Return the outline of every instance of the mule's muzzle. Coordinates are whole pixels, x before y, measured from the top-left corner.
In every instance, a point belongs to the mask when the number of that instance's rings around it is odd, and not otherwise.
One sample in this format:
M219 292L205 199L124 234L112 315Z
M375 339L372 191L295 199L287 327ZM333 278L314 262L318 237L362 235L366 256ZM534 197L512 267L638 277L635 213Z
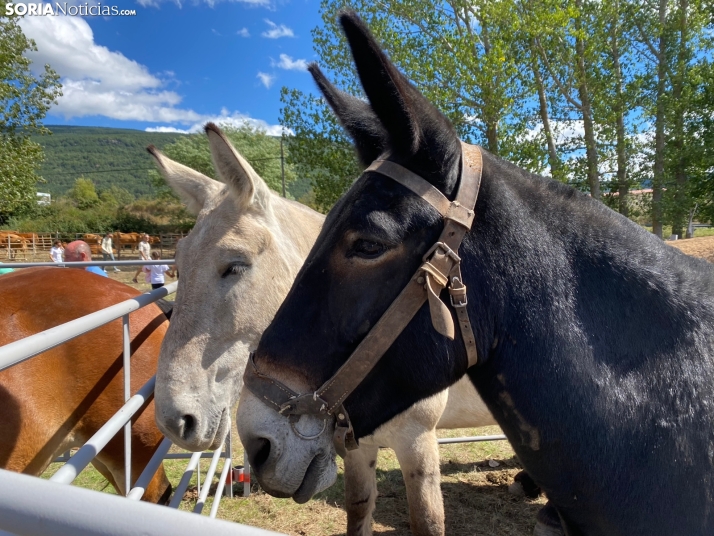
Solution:
M347 412L342 403L347 394L346 391L336 402L330 397L323 396L320 390L310 393L299 394L277 380L259 372L254 360L255 352L250 355L243 378L245 387L264 403L279 414L287 417L293 432L302 439L309 440L317 439L326 429L328 420L334 417L336 421L333 442L336 452L344 458L348 450L353 450L359 447ZM319 433L308 436L298 431L296 427L302 415L316 416L322 419L324 425Z

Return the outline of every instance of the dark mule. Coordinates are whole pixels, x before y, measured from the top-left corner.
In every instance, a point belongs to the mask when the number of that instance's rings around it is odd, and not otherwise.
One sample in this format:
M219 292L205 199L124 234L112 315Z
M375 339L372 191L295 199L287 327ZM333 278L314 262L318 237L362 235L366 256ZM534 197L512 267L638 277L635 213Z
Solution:
M458 329L452 341L434 331L428 307L424 305L344 404L359 439L418 401L445 388L467 373L510 441L523 465L545 492L567 535L710 535L714 533L714 272L707 262L685 256L604 205L560 183L531 174L484 152L482 180L473 226L461 245L462 271L468 290L468 313L474 328L479 364L467 370L467 354ZM288 295L262 339L254 359L258 371L301 393L312 393L336 372L413 276L444 227L444 221L430 205L393 180L373 171L364 174L329 214L318 239ZM355 141L362 161L368 163L381 155L420 175L452 200L459 185L462 152L454 128L391 64L361 21L351 12L341 18L369 104L346 97L317 77L325 96ZM332 483L335 473L332 418L323 433L320 415L281 415L264 400L243 389L237 425L259 482L273 495L305 497Z

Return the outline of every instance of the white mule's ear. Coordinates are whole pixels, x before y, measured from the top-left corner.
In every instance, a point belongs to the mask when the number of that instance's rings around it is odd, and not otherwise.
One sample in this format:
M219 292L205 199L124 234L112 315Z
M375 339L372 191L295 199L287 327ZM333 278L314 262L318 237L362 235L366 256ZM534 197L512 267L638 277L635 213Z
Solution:
M239 206L246 206L257 202L265 206L269 199L270 191L267 185L252 167L232 145L223 132L214 123L208 123L205 127L214 164L217 174L229 187Z
M204 175L165 156L155 146L151 145L146 149L154 158L160 172L174 192L179 196L193 215L197 215L203 208L208 200L219 193L223 189L223 184Z

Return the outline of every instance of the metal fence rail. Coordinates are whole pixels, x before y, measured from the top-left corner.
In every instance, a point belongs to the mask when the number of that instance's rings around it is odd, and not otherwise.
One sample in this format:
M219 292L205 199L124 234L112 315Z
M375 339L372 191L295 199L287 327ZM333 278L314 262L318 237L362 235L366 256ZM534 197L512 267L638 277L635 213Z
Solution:
M158 260L151 260L107 261L65 262L58 263L56 262L38 262L16 263L16 262L4 264L5 268L21 268L44 267L77 267L100 266L138 266L163 264L170 265L175 265L175 259L160 259Z
M170 502L171 507L177 508L194 472L198 473L198 499L193 512L201 513L221 456L224 460L210 514L210 518L215 518L225 484L232 497L233 470L230 431L220 448L212 453L168 454L171 443L165 438L132 488L130 484L130 434L131 418L154 393L155 375L133 397L129 390L130 366L130 347L129 314L176 291L178 281L48 330L0 347L0 371L19 363L115 320L122 318L124 358L125 405L82 447L73 455L64 457L67 463L48 481L0 470L0 536L7 530L19 535L103 535L144 533L149 534L198 534L264 536L274 533L223 522L213 525L216 521L138 502L163 459L191 458ZM71 483L77 476L123 427L125 431L125 462L127 478L125 487L129 501L105 494L58 485ZM154 261L118 261L59 263L14 263L8 266L20 268L41 266L68 267L163 264L174 264L173 260ZM444 438L438 440L439 444L485 441L506 440L504 435ZM203 456L212 458L202 490L199 461ZM244 497L250 494L250 469L244 455Z
M149 504L132 501L116 496L50 482L26 475L0 470L0 531L21 536L121 536L144 534L150 535L194 536L208 534L212 536L274 536L278 533L219 520Z
M178 281L96 312L55 327L45 331L0 347L0 370L16 364L57 346L112 321L120 318L176 291Z
M438 444L442 445L445 444L463 443L472 442L479 442L492 441L507 440L506 435L486 435L482 436L471 436L465 437L443 438L438 439Z
M19 363L115 320L122 318L125 397L125 405L72 456L62 456L65 463L50 480L54 483L70 484L77 476L121 429L125 429L125 463L127 478L125 484L129 504L145 509L148 505L135 503L143 496L146 487L165 458L190 458L186 471L170 503L174 508L178 507L192 475L197 471L199 496L194 512L200 513L207 498L220 458L225 458L210 516L215 517L225 485L231 498L233 477L230 436L214 453L184 453L166 454L172 444L167 438L162 442L133 487L131 487L131 418L154 393L155 375L132 397L130 390L130 345L129 314L174 292L177 286L176 282L7 345L0 347L0 371ZM129 513L122 522L133 524L130 530L114 527L114 516L97 515L91 508L84 510L85 498L82 510L89 513L89 521L82 522L75 512L59 524L57 515L48 514L52 522L43 521L37 514L38 510L47 513L46 503L37 509L38 495L33 493L31 503L26 504L15 494L14 499L0 508L0 536L7 534L1 530L11 530L17 534L83 534L164 533L167 527L180 525L182 530L169 529L175 534L189 534L183 529L206 517L192 516L192 523L165 520L163 514L156 518L161 529L147 531L144 521L145 514ZM214 532L213 527L201 524L196 533L256 535L261 534L274 534L254 529L236 531L235 525L229 525L234 530ZM199 458L211 456L212 461L201 488ZM62 263L69 266L108 265L120 264L113 261L106 262ZM59 266L54 263L17 263L12 267ZM174 261L123 261L125 265L170 263ZM57 504L56 496L67 497L66 485L58 495L56 491L46 491L54 496L49 502ZM31 477L23 476L33 482L32 486L46 486L49 482ZM0 473L0 488L9 489L6 485L6 470ZM250 483L245 482L243 495L248 495ZM105 522L113 523L108 531ZM93 496L102 494L87 492Z

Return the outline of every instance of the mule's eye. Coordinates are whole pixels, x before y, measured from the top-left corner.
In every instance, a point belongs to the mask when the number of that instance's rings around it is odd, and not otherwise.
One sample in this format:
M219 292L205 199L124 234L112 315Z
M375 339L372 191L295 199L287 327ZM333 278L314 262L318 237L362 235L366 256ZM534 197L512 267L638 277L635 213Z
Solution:
M377 257L384 253L387 249L384 245L374 241L361 239L356 241L353 247L354 254L359 257L368 259L372 259Z
M229 265L223 273L221 277L225 278L232 275L240 275L246 271L248 267L244 263L236 262Z

